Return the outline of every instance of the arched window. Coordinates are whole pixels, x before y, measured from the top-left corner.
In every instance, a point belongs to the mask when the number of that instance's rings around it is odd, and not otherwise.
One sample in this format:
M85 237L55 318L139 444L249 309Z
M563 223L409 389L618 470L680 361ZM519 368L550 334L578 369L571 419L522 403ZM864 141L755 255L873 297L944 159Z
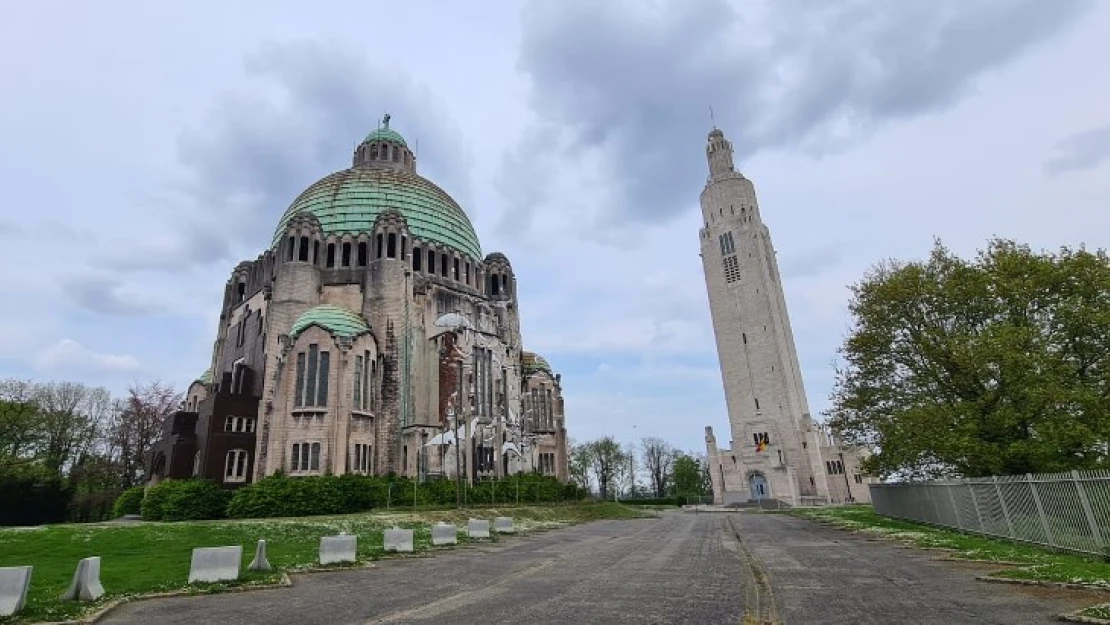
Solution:
M367 243L363 241L358 243L358 266L362 267L367 265L368 260L368 254Z
M307 262L309 258L309 239L305 236L300 237L299 256L299 260L303 262Z
M234 449L227 452L225 463L225 482L245 482L247 470L247 451L243 449Z
M335 265L335 244L330 242L327 246L326 257L326 268L333 268Z
M396 253L397 251L396 246L397 242L396 238L396 234L391 232L392 233L388 233L387 242L387 256L390 258L397 258Z
M351 264L351 242L344 242L342 245L342 267L349 267Z
M379 153L378 146L375 144L370 146L370 158L374 160L378 160Z

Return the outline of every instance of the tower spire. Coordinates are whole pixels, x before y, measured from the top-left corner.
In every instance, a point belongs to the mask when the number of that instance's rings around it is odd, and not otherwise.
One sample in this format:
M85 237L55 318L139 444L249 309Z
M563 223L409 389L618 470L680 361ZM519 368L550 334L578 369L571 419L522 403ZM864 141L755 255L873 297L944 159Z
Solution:
M722 131L714 126L708 136L708 141L706 153L711 177L716 178L734 172L733 150L731 142L726 139Z

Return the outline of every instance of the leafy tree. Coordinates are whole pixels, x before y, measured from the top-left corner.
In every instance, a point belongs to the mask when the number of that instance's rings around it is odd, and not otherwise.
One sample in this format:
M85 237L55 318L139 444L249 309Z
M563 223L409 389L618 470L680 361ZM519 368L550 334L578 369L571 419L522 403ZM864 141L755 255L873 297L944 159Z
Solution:
M978 476L1107 467L1107 446L1110 441L1110 260L1104 251L1069 250L1036 253L1011 241L994 239L973 261L961 260L937 241L928 260L911 262L890 261L879 264L852 289L851 311L855 322L841 349L829 421L847 442L869 447L876 452L866 460L863 468L881 477L893 474L923 478L947 475Z
M603 499L610 495L617 479L627 462L626 454L620 445L611 436L607 436L586 444L590 447L589 455L592 473L597 482L599 493Z
M28 381L14 379L0 380L0 472L25 462L37 455L43 438L38 419L39 409L34 397L34 385Z
M654 497L664 497L673 479L673 463L676 452L670 444L660 438L648 437L641 440L642 462L647 472Z
M589 492L591 488L592 447L588 444L578 444L571 441L569 445L568 456L569 472L571 480L578 484Z
M182 395L172 387L157 381L145 385L133 384L128 390L128 396L112 421L108 431L108 441L117 457L120 469L120 477L123 487L130 487L143 481L144 456L161 434L163 421L179 407L182 401Z
M709 491L706 487L705 474L702 463L696 457L679 451L675 456L673 462L673 493L677 496L683 497L688 496L704 496Z

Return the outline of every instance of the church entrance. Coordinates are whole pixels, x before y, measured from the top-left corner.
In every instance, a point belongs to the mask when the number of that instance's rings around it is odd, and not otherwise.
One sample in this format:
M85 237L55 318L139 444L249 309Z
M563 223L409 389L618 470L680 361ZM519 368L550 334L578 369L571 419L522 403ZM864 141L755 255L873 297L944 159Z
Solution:
M770 497L770 488L763 474L756 472L749 475L749 485L752 500L762 500Z

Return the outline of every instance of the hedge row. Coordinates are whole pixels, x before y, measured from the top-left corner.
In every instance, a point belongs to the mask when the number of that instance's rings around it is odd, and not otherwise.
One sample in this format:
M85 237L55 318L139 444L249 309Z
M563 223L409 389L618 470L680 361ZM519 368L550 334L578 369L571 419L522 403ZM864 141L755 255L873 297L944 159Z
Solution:
M124 493L116 502L116 515L131 513L138 506L144 520L167 521L231 518L258 518L355 513L379 508L456 504L456 481L443 479L420 483L405 478L352 475L334 476L292 477L279 473L231 492L208 480L168 480L150 488L144 497L133 489ZM547 503L585 499L587 492L573 484L564 484L551 477L537 474L526 474L495 481L486 481L464 489L465 502L471 504Z

